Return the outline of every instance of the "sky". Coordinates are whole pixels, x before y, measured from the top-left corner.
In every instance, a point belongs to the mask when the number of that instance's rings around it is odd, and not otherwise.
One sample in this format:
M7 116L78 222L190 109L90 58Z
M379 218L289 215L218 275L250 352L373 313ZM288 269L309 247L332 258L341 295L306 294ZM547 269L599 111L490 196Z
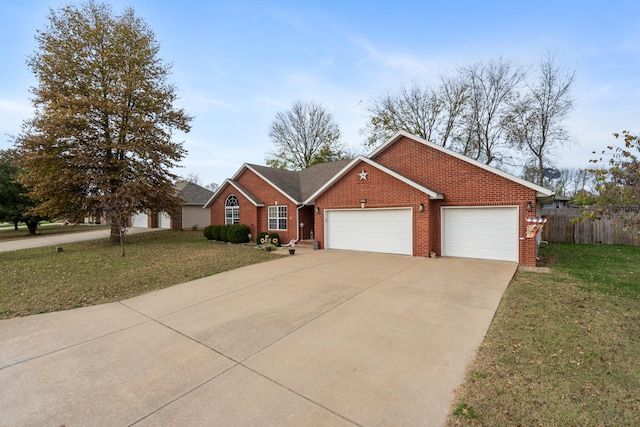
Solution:
M220 183L232 176L245 163L265 164L265 154L274 147L269 137L269 126L278 112L288 110L296 100L321 103L334 117L342 132L342 140L359 152L366 153L361 132L367 122L367 105L383 94L413 83L437 86L440 77L458 67L501 57L534 68L547 51L568 71L577 71L572 93L576 104L565 123L573 141L555 151L553 166L587 168L595 150L599 152L615 142L612 133L624 130L640 132L640 3L636 0L582 1L544 0L533 2L477 0L396 1L280 1L108 0L116 14L129 6L151 27L160 46L159 58L172 65L172 81L180 98L176 104L194 116L190 133L175 135L188 152L176 174L197 174L203 184ZM29 89L37 84L25 61L36 50L35 33L45 28L50 9L77 2L50 0L0 0L0 150L12 147L12 136L19 135L22 122L33 115Z

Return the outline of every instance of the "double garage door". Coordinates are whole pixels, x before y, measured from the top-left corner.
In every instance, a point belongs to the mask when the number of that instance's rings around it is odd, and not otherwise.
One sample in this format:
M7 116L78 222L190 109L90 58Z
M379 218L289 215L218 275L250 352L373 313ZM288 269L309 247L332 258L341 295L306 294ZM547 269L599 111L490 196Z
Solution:
M473 258L510 261L518 262L518 212L516 207L501 207L459 208L442 208L442 256Z
M518 262L518 220L517 207L454 208L442 208L441 220L442 255L447 256L512 261ZM398 209L327 210L325 220L325 244L326 248L413 255L413 238L412 209Z
M131 225L132 227L147 228L149 227L149 215L143 212L132 215ZM170 218L168 214L162 211L159 215L158 227L162 229L170 229L171 227Z
M326 248L412 255L413 240L412 225L412 209L361 209L359 210L325 210L325 244Z

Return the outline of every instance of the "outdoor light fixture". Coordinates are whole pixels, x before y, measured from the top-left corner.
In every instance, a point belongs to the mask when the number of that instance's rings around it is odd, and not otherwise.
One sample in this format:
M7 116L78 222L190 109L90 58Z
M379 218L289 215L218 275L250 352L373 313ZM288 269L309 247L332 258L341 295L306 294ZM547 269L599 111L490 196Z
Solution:
M320 209L321 208L317 207L315 209L316 214L319 214L320 213Z
M360 200L361 208L364 209L366 201L368 200L364 198L361 198Z
M530 201L528 201L526 205L526 210L529 212L533 211L532 210L532 202Z
M419 206L419 211L422 212L424 211L424 204L420 203Z

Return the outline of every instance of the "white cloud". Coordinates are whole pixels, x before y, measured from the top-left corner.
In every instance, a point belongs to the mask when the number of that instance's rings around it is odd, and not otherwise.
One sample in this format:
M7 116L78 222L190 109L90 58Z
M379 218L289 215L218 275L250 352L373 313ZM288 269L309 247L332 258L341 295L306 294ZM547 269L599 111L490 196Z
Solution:
M223 109L235 112L242 112L241 108L222 101L217 100L213 99L202 98L198 100L200 103L205 104L212 105L216 107L219 107Z
M417 55L402 53L395 53L403 50L397 46L393 48L394 53L386 52L376 47L369 41L361 37L349 37L350 42L357 47L366 52L366 56L359 63L361 68L369 67L373 63L381 67L382 76L387 77L392 74L396 74L405 78L419 78L427 83L433 84L437 82L440 75L446 72L456 64L456 56L450 56L434 55L427 57Z

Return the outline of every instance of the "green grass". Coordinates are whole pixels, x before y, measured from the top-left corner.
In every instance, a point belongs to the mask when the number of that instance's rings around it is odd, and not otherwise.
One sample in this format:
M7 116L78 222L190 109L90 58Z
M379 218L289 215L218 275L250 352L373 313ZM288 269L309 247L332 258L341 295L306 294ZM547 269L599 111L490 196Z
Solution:
M469 368L465 384L457 391L447 425L498 426L640 426L640 288L640 278L637 261L640 257L640 248L619 246L552 244L541 249L544 264L553 266L553 274L518 272L507 291L475 360ZM464 408L472 408L476 418L470 418Z
M541 254L546 265L551 263L556 271L568 274L581 280L580 288L631 298L640 298L640 247L634 246L610 245L579 245L555 243L550 246L541 246Z
M52 247L48 247L0 253L0 318L6 318L67 309L115 301L247 265L274 259L279 256L256 250L248 245L230 245L208 242L203 236L201 231L161 231L128 236L125 245L126 257L120 257L120 247L101 240L64 245L64 251L59 253Z

